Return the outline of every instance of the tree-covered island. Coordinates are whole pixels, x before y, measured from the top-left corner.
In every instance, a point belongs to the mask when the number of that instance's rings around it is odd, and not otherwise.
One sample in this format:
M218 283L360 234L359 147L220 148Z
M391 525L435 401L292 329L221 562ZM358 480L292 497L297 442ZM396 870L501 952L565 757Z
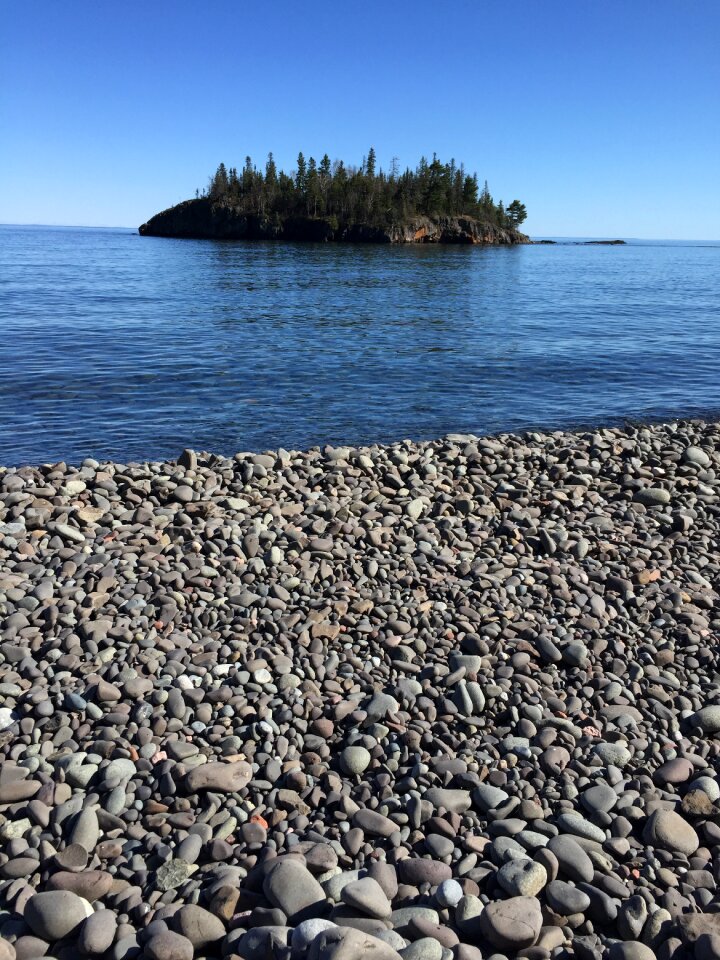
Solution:
M197 196L157 215L139 228L142 235L231 239L271 239L366 242L426 242L511 244L529 241L518 229L526 218L526 207L517 199L506 205L492 198L486 181L481 190L476 173L468 173L462 164L442 163L435 154L429 163L424 156L414 170L401 168L395 158L387 172L378 166L372 147L360 166L347 166L341 161L331 162L326 153L318 164L314 158L298 154L296 169L290 174L278 170L271 152L262 170L248 156L241 170L220 164L204 190L195 192Z

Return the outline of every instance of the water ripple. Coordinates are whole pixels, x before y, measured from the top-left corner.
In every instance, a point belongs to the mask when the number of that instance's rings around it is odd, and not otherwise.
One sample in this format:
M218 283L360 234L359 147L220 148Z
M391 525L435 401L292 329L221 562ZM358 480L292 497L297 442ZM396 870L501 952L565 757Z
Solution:
M124 461L173 457L184 445L218 452L429 437L457 431L484 432L699 415L720 408L717 385L720 356L720 248L690 245L566 246L505 249L350 247L196 242L141 238L131 231L0 228L0 327L3 333L0 372L0 463L79 461L88 456Z

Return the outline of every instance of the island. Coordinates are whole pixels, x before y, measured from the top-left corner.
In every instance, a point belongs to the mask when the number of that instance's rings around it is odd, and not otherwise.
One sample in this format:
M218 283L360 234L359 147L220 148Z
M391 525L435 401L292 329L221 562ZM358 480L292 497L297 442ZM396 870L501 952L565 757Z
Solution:
M387 172L377 166L375 152L372 147L359 166L347 166L341 161L331 162L326 153L320 163L299 153L296 168L290 175L277 168L271 152L263 169L259 169L248 156L241 171L221 163L203 191L196 191L196 196L159 213L138 229L142 236L203 239L376 243L423 243L509 245L530 243L530 239L518 229L527 217L525 205L516 199L506 206L492 197L486 181L481 191L477 175L468 173L463 164L443 163L434 155L430 163L423 157L415 168L402 171L395 159Z

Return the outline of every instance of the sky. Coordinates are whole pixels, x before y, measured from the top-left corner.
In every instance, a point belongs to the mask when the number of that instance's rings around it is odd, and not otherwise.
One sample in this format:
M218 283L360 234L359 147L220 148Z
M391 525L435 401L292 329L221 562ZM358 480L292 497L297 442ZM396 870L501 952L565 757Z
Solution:
M280 166L291 171L298 153L359 164L371 145L386 169L394 156L413 167L421 155L455 159L488 183L495 199L524 201L529 212L525 228L530 235L718 240L720 231L720 2L709 0L388 0L303 0L203 0L7 0L0 19L0 222L136 227L158 211L195 194L220 162L240 167L248 153L260 167L271 150Z

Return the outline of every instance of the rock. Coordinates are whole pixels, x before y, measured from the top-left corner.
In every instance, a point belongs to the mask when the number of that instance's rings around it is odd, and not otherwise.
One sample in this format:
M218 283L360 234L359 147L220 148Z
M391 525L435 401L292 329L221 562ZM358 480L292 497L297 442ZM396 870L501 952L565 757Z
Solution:
M540 902L536 898L523 896L489 903L480 916L480 928L485 938L500 950L517 952L533 945L538 939L543 922Z
M391 820L373 810L367 809L361 809L353 816L353 823L367 833L377 836L384 837L390 837L400 828Z
M435 893L435 899L440 907L448 907L453 908L457 906L463 896L463 888L457 880L449 879L439 884Z
M581 797L581 801L586 810L592 813L600 812L605 813L609 812L616 804L618 800L618 795L611 787L604 783L598 783L583 792Z
M189 772L186 778L186 786L188 791L193 793L199 790L209 790L223 792L240 792L252 778L252 767L244 761L237 761L233 763L210 762L196 767Z
M78 939L78 948L81 953L90 956L98 956L104 954L113 943L117 930L117 918L112 911L103 909L91 914L83 923Z
M497 874L497 879L501 887L513 897L534 897L543 889L547 882L547 873L545 867L540 864L528 859L515 859L507 862L501 867Z
M337 927L320 933L312 943L307 956L309 960L367 960L371 958L375 960L398 960L400 955L388 944L377 938L349 927Z
M452 878L452 871L450 866L440 861L423 858L407 858L399 862L397 868L400 881L413 886L418 886L427 882L432 888Z
M697 465L703 468L708 468L711 464L711 460L707 453L700 447L693 445L689 445L685 450L683 454L683 460L687 463Z
M649 818L646 824L643 835L645 841L655 847L681 853L690 857L698 848L700 844L696 831L679 814L670 810L656 810Z
M304 956L306 951L310 946L318 935L324 931L336 929L337 925L328 920L319 918L313 918L304 921L299 924L293 929L290 941L293 955L297 957Z
M302 863L290 858L280 858L266 876L263 886L263 891L269 902L274 906L279 907L294 925L304 919L302 913L315 904L324 902L325 896L322 887Z
M189 877L191 870L190 865L184 860L178 858L167 861L159 867L156 874L156 884L158 888L163 891L167 891L179 887Z
M371 755L366 748L359 746L349 746L344 749L340 757L340 763L342 768L345 773L355 776L361 775L368 767L371 761Z
M608 960L656 960L656 956L654 952L651 948L640 942L636 941L625 941L612 944L608 956Z
M640 503L647 506L651 506L665 505L669 504L671 499L669 491L662 488L654 487L647 487L636 492L635 500Z
M62 890L35 893L27 902L24 913L25 920L35 935L53 944L74 933L92 912L90 905L74 893Z
M594 751L599 758L606 764L623 768L630 763L632 756L627 747L620 743L608 743L604 742L596 745Z
M225 927L221 920L206 909L194 904L184 904L174 917L176 930L192 944L194 951L205 952L208 947L225 937Z
M471 798L484 814L503 805L509 798L509 794L502 790L489 784L480 784L475 789Z
M442 960L443 954L443 948L437 939L430 937L422 937L412 942L400 951L400 956L405 960Z
M714 735L720 732L720 705L710 705L702 708L692 715L690 722L693 727L698 727L705 735Z
M583 849L571 836L561 835L551 838L546 848L557 858L561 872L575 882L592 882L594 874L594 868L588 855Z
M570 916L574 914L584 914L591 902L590 897L583 891L563 881L554 880L545 887L545 896L552 909L561 916Z
M144 955L151 960L192 960L194 954L192 943L185 937L170 930L153 935L146 943L144 949Z
M378 883L370 877L365 877L350 883L343 888L341 896L345 904L360 911L364 914L382 919L388 918L392 912L392 907L385 893Z
M448 811L454 813L463 813L470 809L472 803L470 791L455 789L431 788L424 793L423 798L437 809L443 808Z

